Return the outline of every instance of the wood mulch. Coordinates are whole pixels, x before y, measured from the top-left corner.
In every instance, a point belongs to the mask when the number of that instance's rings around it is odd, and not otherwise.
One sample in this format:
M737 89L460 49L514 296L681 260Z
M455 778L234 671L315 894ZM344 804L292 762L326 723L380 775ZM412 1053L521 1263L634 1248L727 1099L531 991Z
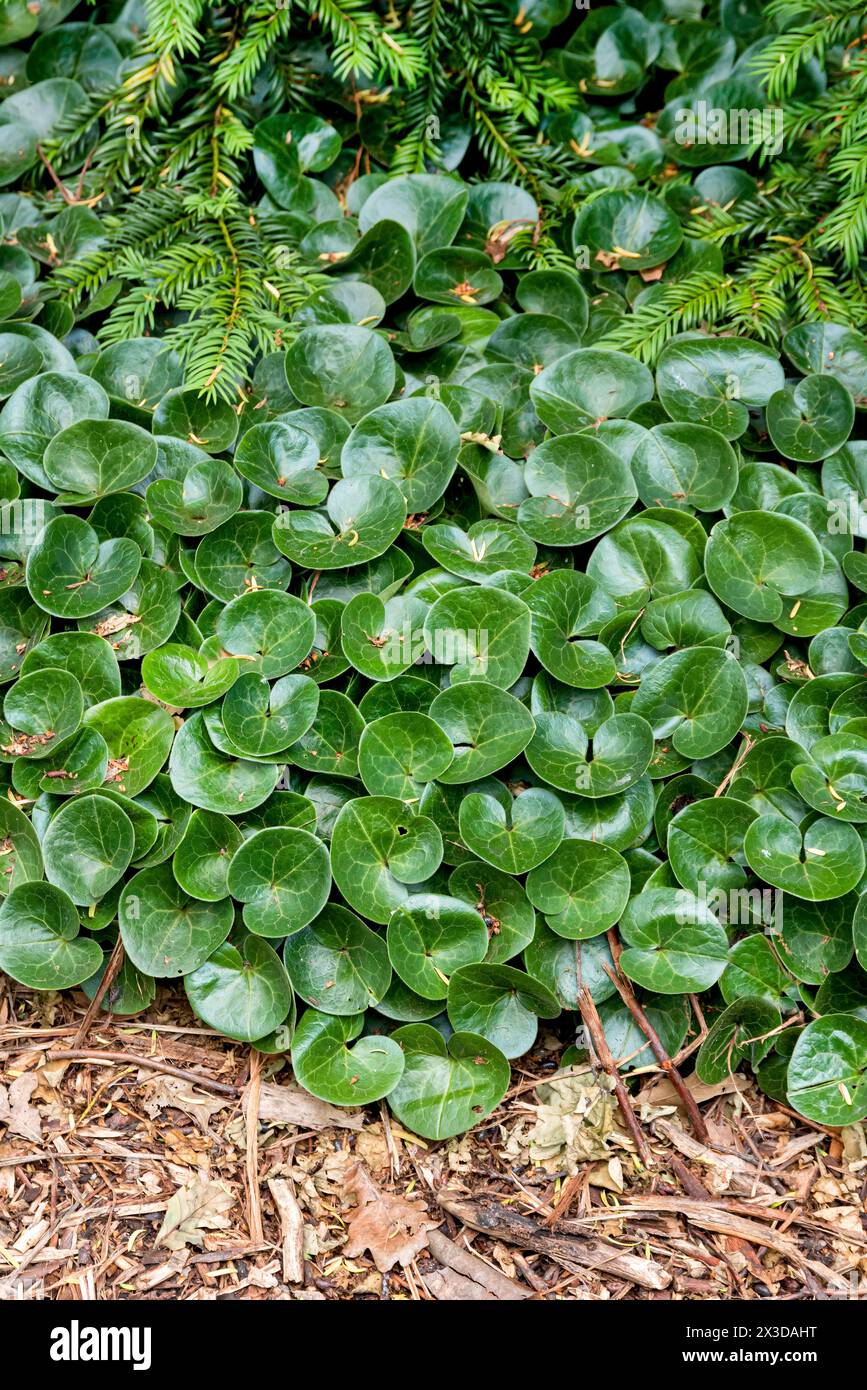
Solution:
M0 989L0 1298L75 1300L356 1299L804 1300L867 1297L867 1142L863 1125L840 1131L808 1126L737 1076L712 1089L688 1083L707 1127L707 1142L695 1139L681 1100L658 1068L645 1067L635 1103L653 1166L643 1165L601 1077L584 1068L566 1078L566 1108L550 1090L564 1042L544 1032L533 1053L514 1068L512 1088L499 1109L471 1134L440 1143L422 1142L402 1129L383 1104L356 1111L337 1110L296 1089L287 1063L217 1037L199 1024L177 993L162 989L145 1018L95 1018L80 1038L87 1002L82 995L33 994L4 982Z

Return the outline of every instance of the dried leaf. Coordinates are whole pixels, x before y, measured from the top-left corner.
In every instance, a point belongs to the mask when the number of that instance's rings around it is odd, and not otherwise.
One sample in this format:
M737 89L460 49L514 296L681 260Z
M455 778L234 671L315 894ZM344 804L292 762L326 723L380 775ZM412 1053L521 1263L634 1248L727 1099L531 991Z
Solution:
M203 1132L207 1132L209 1122L213 1115L235 1103L231 1098L223 1098L198 1091L191 1083L171 1076L158 1075L141 1089L142 1107L150 1118L155 1118L164 1108L175 1108L192 1118Z
M0 1123L5 1123L10 1134L16 1134L32 1141L39 1141L42 1136L42 1122L38 1111L30 1103L31 1096L39 1083L36 1073L28 1072L18 1077L7 1089L0 1085Z
M360 1130L364 1123L363 1111L351 1111L333 1106L310 1095L297 1086L263 1083L260 1089L259 1108L258 1114L260 1122L276 1125L296 1125L307 1130L331 1127Z
M612 1141L621 1142L622 1136L616 1125L614 1101L607 1076L594 1074L588 1066L562 1069L535 1089L540 1105L533 1107L537 1116L531 1129L522 1124L512 1133L505 1147L508 1154L526 1156L552 1171L564 1169L572 1176L588 1161L600 1161L609 1159Z
M172 1250L179 1250L188 1244L202 1246L204 1242L204 1233L209 1230L224 1229L230 1224L225 1214L234 1204L234 1196L221 1184L196 1180L178 1190L169 1201L156 1242L156 1246L164 1246Z
M427 1233L440 1223L429 1218L423 1208L404 1199L381 1192L361 1164L356 1163L346 1173L343 1193L354 1195L358 1204L348 1221L349 1239L342 1252L347 1258L358 1256L368 1249L380 1273L386 1273L398 1263L404 1266L410 1263L427 1244Z
M437 1300L444 1301L495 1301L494 1295L472 1280L450 1269L444 1269L425 1276L425 1284Z

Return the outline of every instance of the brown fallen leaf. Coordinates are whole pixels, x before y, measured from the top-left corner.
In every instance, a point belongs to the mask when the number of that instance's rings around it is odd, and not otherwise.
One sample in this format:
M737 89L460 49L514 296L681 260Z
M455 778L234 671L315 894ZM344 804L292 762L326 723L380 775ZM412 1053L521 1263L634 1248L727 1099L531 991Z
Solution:
M312 1096L295 1086L263 1083L260 1089L258 1116L261 1123L284 1125L296 1125L306 1129L315 1129L331 1127L359 1130L364 1126L364 1113L360 1111L351 1111L333 1106Z
M7 1089L0 1085L0 1123L5 1123L10 1134L16 1134L33 1141L40 1141L42 1134L42 1122L39 1112L30 1103L32 1094L40 1082L35 1072L28 1072L16 1078Z
M496 1301L490 1292L472 1280L450 1269L445 1269L425 1276L425 1284L438 1301Z
M684 1079L684 1084L697 1103L701 1104L709 1100L745 1089L749 1083L746 1077L738 1075L730 1076L721 1082L712 1085L701 1082L693 1072L689 1077ZM650 1107L680 1104L680 1099L674 1087L667 1077L663 1077L641 1091L640 1098L643 1104Z
M205 1231L227 1228L229 1221L225 1214L234 1204L234 1197L219 1183L197 1180L179 1189L168 1202L163 1222L154 1244L178 1251L188 1244L203 1246Z
M492 1267L464 1246L452 1241L440 1230L433 1230L429 1233L428 1244L431 1255L442 1265L466 1277L468 1281L483 1287L496 1299L516 1301L531 1297L531 1290L523 1287L506 1274ZM499 1247L507 1258L508 1254L504 1247ZM498 1248L495 1243L494 1253L498 1255Z
M388 1272L398 1263L406 1267L428 1243L427 1233L440 1223L429 1218L424 1208L405 1199L381 1192L362 1165L356 1162L345 1174L344 1195L355 1195L357 1207L348 1220L349 1239L342 1252L345 1257L352 1258L367 1250L372 1255L377 1268L382 1273Z
M190 1082L166 1075L158 1075L141 1087L142 1108L152 1120L165 1108L174 1108L191 1117L202 1131L207 1133L209 1120L219 1111L236 1103L233 1099L220 1097L198 1091ZM151 1073L141 1073L150 1077Z

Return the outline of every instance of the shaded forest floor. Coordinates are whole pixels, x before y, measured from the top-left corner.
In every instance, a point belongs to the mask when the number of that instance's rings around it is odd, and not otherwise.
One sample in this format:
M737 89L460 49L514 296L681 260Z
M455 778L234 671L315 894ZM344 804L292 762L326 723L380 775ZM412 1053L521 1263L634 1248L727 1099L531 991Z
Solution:
M840 1132L808 1126L737 1076L713 1088L689 1083L708 1127L709 1143L697 1143L667 1078L648 1068L634 1102L655 1163L645 1168L623 1130L605 1079L584 1068L558 1069L563 1042L543 1032L534 1051L514 1068L512 1089L495 1113L468 1135L434 1144L405 1132L382 1104L354 1112L336 1109L296 1089L288 1065L203 1030L178 995L161 991L146 1018L93 1021L83 1040L84 996L32 994L7 984L0 998L0 1298L205 1300L770 1299L867 1298L867 1140L863 1124Z

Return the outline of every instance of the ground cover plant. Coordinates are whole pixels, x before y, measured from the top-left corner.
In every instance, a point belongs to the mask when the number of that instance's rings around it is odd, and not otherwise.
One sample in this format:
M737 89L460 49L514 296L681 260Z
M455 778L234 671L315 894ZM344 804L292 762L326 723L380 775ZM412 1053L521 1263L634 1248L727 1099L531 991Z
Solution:
M15 1L0 11L0 442L1 970L29 990L78 988L118 1015L137 1015L173 980L204 1024L271 1055L287 1055L300 1085L336 1105L386 1101L405 1127L432 1140L466 1131L495 1110L542 1023L610 1071L627 1117L629 1075L687 1054L706 1083L749 1065L763 1090L821 1126L867 1117L867 441L867 346L861 265L867 221L860 10L831 0L816 18L792 4L606 6L586 13L560 4L207 6L186 0L96 6Z

